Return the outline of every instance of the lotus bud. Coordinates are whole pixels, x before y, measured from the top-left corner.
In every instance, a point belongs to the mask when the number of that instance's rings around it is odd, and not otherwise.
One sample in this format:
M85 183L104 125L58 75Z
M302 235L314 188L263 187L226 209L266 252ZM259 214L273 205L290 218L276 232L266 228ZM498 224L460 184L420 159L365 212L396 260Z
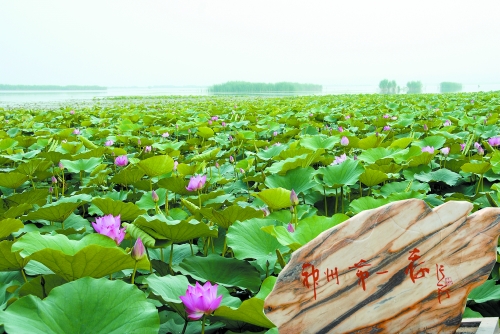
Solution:
M426 131L428 131L428 127L427 124L424 124L423 126L423 130Z
M297 206L299 204L299 200L297 195L295 191L292 188L290 195L290 200L293 206Z
M178 165L178 161L174 161L173 170L176 171L177 171Z
M445 147L441 149L441 153L446 156L449 154L450 150L450 149L449 147Z
M340 144L343 146L347 146L349 143L349 139L345 136L344 135L341 139Z
M128 159L126 155L122 155L115 158L115 165L118 166L122 167L127 165L128 163Z
M138 237L133 247L131 252L131 256L134 260L138 261L145 257L145 248L143 243L140 237Z
M154 189L152 192L152 199L156 204L159 200L159 197L157 193L156 193Z
M55 176L51 176L53 177L51 179L52 183L57 183L57 180Z
M263 211L264 215L264 217L266 217L270 215L270 211L268 207L262 207L261 210Z
M70 110L69 114L70 113L72 115L76 114L75 113L75 111L74 110Z
M287 227L287 231L291 233L293 233L295 230L294 226L292 225L294 224L288 223Z
M234 163L234 159L232 155L229 157L229 159L230 163Z

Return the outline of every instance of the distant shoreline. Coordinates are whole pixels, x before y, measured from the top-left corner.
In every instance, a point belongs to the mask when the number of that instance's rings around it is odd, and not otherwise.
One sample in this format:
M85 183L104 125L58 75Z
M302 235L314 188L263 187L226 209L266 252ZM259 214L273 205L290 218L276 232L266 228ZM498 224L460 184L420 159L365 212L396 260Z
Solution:
M0 91L76 91L100 91L107 90L107 87L92 85L83 86L79 85L68 85L64 86L54 85L10 85L0 84Z

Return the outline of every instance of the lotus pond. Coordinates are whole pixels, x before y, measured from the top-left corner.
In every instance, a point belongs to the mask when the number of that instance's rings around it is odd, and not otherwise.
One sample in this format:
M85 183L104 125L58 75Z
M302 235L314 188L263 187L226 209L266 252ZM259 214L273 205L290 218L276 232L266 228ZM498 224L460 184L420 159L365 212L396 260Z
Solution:
M362 211L400 200L419 197L433 207L450 200L470 201L476 210L500 203L500 132L499 128L500 92L490 93L427 95L354 95L275 98L191 97L96 101L90 104L53 108L0 108L0 305L0 320L6 333L229 333L278 333L263 313L264 300L293 252L325 230ZM470 294L465 316L500 316L499 264L495 265L488 281ZM206 299L197 305L194 296Z

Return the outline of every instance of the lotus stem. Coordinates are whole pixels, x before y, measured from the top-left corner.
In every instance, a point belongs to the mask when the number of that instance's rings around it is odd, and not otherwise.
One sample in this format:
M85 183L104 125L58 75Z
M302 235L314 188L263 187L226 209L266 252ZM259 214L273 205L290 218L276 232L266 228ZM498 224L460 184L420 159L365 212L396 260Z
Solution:
M182 332L181 333L181 334L185 334L185 333L188 323L187 319L184 319L185 321Z
M131 284L134 284L136 272L137 270L137 265L138 261L135 261L133 272L131 278Z
M205 332L205 321L206 315L203 315L202 320L202 327L201 334L204 334Z
M173 248L174 244L172 243L171 245L169 261L169 268L172 276L173 274L174 276L174 272L172 268L173 258L173 250L174 250Z
M169 215L169 195L168 188L166 192L165 207L165 212L168 217Z
M21 270L21 273L26 284L28 281L23 267Z
M164 262L164 255L163 248L160 248L160 251L161 261Z
M326 187L324 187L324 204L325 216L328 216L327 199L326 196Z

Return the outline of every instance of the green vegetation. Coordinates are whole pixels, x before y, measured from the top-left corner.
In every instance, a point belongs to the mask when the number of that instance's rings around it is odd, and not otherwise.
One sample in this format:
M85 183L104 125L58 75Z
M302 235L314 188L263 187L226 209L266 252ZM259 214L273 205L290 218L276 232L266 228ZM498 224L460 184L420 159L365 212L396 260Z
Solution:
M422 93L422 90L423 86L421 82L422 81L411 81L407 83L407 93L411 94L415 93L417 94Z
M461 83L449 82L441 82L440 85L440 92L443 93L453 93L460 92L462 89L462 85Z
M323 231L363 211L402 199L419 198L434 208L448 201L469 201L475 210L500 206L500 92L484 93L385 95L378 94L265 98L227 97L214 96L154 98L131 100L104 100L86 105L74 104L52 110L28 108L0 108L0 283L0 322L8 333L54 333L85 332L76 326L86 326L87 332L154 333L200 333L201 322L188 320L184 304L179 299L194 282L218 284L218 295L223 295L221 306L205 318L207 332L229 332L264 333L273 326L263 312L264 300L274 285L275 280L294 252ZM470 293L466 315L473 310L487 316L498 316L500 257L487 282ZM93 222L107 215L122 230L122 241L98 233ZM147 250L145 257L131 257L130 250L140 237ZM292 188L300 202L290 212ZM202 179L191 192L194 178Z
M322 86L314 84L305 84L288 82L268 83L255 83L240 81L233 81L211 86L208 91L211 93L249 93L253 94L266 93L286 93L309 92L322 92Z
M383 79L379 84L380 93L383 94L394 94L399 93L400 88L398 87L395 80L390 81L387 79Z
M32 90L105 90L108 88L103 86L91 85L87 86L73 85L60 86L56 85L10 85L0 84L0 90L8 90L10 91L15 90L19 91Z

